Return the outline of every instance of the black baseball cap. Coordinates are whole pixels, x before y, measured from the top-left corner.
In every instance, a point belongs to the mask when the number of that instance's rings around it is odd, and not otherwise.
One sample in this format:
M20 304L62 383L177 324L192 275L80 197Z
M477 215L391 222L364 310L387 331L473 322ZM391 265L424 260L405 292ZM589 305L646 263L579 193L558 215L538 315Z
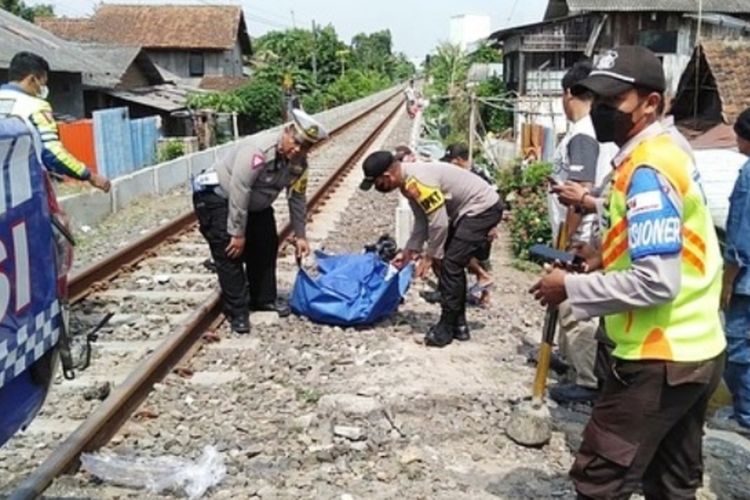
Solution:
M457 158L468 159L469 155L468 147L464 144L459 143L455 143L448 146L443 157L438 161L446 162L450 162Z
M605 97L614 97L633 88L652 90L658 92L665 92L666 84L664 72L661 62L653 52L644 47L631 45L611 49L603 53L587 78L581 81L574 89L586 89L597 95Z
M369 190L373 185L376 178L384 173L394 163L395 159L394 155L389 151L377 151L370 154L363 163L363 168L364 178L360 185L360 190Z

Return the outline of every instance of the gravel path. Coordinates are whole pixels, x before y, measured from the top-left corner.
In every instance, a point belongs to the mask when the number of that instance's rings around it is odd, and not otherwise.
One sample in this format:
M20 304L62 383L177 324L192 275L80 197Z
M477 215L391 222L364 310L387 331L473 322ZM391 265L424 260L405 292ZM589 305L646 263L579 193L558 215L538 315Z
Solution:
M503 433L514 403L528 394L534 370L526 360L541 336L542 309L525 293L536 277L512 267L504 233L492 253L496 286L491 307L468 311L473 340L439 349L427 349L418 342L437 317L439 308L418 298L425 283L415 283L397 314L373 328L345 329L316 325L296 317L279 320L272 315L253 314L253 332L243 337L221 330L222 342L207 345L191 362L195 373L189 380L172 375L158 385L135 419L107 446L114 451L149 456L174 455L196 459L206 445L216 446L225 459L228 474L207 498L319 499L390 498L445 499L538 499L575 497L566 475L589 409L552 407L556 427L551 442L542 449L526 449L513 444ZM344 209L325 207L310 229L316 244L333 251L356 251L391 229L398 196L355 192ZM707 441L708 487L698 498L749 498L747 477L750 454L730 439L713 436ZM173 494L155 495L98 482L84 471L59 479L49 493L67 498L173 498ZM402 118L386 142L389 147L407 141L410 121ZM280 289L289 290L294 273L290 257L280 263Z

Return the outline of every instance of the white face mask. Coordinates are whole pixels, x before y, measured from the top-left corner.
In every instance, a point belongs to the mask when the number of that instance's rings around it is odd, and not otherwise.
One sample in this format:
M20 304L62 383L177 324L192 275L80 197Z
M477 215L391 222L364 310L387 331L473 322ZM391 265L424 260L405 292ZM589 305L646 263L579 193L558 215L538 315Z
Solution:
M49 89L47 85L42 85L39 92L37 96L41 99L46 100L49 95Z

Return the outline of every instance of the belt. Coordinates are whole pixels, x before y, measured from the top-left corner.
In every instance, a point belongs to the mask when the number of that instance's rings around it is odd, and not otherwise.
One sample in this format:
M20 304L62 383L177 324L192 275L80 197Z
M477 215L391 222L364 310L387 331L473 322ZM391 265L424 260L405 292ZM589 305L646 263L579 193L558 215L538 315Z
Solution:
M191 177L191 184L193 192L198 193L209 192L221 187L220 186L217 172L212 169L208 170L205 170L196 176Z

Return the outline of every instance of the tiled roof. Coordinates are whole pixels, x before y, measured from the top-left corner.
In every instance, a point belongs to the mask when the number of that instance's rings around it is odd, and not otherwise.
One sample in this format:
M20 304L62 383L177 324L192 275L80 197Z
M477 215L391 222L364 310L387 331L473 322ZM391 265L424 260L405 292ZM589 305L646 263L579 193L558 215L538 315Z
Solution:
M244 50L249 50L250 46L241 7L234 5L225 6L203 5L138 5L102 4L91 18L83 19L57 18L42 18L36 21L38 25L65 39L86 42L96 42L139 46L149 49L197 49L220 50L231 49L239 39Z
M702 43L703 54L716 83L719 97L721 101L723 115L725 123L734 123L737 117L745 108L750 107L750 49L750 41L707 41Z

